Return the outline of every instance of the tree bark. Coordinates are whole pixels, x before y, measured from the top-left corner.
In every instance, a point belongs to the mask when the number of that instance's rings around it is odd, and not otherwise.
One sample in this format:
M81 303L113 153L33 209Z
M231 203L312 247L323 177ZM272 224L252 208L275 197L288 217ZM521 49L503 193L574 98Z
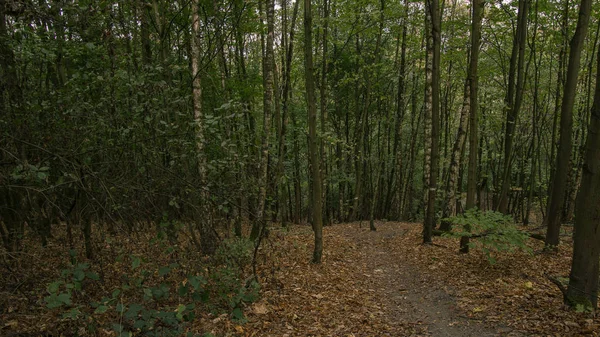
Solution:
M516 127L517 120L523 95L524 71L524 54L527 36L527 25L529 6L529 0L519 0L518 19L516 33L514 38L513 47L510 60L508 89L505 101L506 107L506 118L504 144L504 159L502 175L502 185L498 205L498 212L507 213L508 209L509 193L511 185L511 168L513 153L514 132Z
M281 214L282 212L282 224L285 225L285 218L284 216L286 203L284 201L285 189L280 178L284 175L284 163L286 150L285 141L285 135L288 122L291 81L291 73L293 54L293 44L295 33L295 26L298 9L298 1L296 1L294 5L289 36L289 38L286 36L287 42L285 53L285 61L283 73L283 79L284 83L282 91L282 121L279 140L278 166L277 171L278 177L277 182L282 185L279 199L282 209ZM285 4L288 0L283 0Z
M476 207L477 184L478 174L477 170L478 166L478 131L479 126L478 119L478 67L479 53L481 38L481 29L484 12L484 0L472 0L473 13L471 39L471 55L468 76L470 95L469 127L470 131L469 138L469 155L467 185L467 191L466 210ZM468 252L469 236L461 237L460 248L462 252Z
M209 197L207 189L207 164L205 152L204 117L202 109L202 90L200 69L201 49L199 7L199 0L194 0L191 7L192 23L192 36L191 47L192 51L191 60L192 86L192 96L194 116L196 155L198 176L198 180L200 188L200 201L201 205L200 210L201 213L198 226L201 234L200 242L201 246L201 250L203 254L212 254L215 248L215 244L211 229L205 220L208 213L208 199Z
M577 197L573 257L569 282L565 298L565 303L573 307L580 305L593 310L597 309L599 273L600 243L600 106L600 58L599 56L597 71L596 86L586 147L581 186ZM584 3L591 3L591 0L582 0L581 8L584 8ZM589 15L589 11L583 14L580 9L580 15Z
M312 199L313 219L312 226L314 233L314 249L312 262L317 264L321 263L323 246L322 221L322 199L320 165L319 160L317 129L317 121L315 89L314 85L312 43L312 23L311 0L304 0L304 32L305 36L304 51L306 97L308 109L309 143L309 156L312 181Z
M559 245L560 224L566 189L566 182L568 174L569 162L571 157L572 141L573 108L577 85L579 72L581 53L588 28L591 8L591 0L582 0L579 11L579 15L576 30L570 43L569 59L568 61L566 81L564 86L563 99L561 110L560 127L559 148L556 160L556 170L553 179L553 188L548 215L548 224L545 243L547 248L554 248Z
M431 155L429 179L429 185L427 201L427 208L423 232L423 243L432 243L432 231L436 224L435 211L435 205L437 190L437 180L439 160L439 111L440 107L439 103L440 91L440 56L441 34L441 17L438 0L427 0L428 7L426 10L430 13L433 42L432 60L431 67L432 71L431 82Z
M256 222L253 224L250 239L253 240L257 239L261 234L265 225L266 218L265 213L267 188L269 155L269 137L271 126L271 120L274 108L274 53L273 49L274 39L274 0L266 0L267 31L265 51L265 56L263 60L263 81L264 85L263 92L263 128L261 138L261 151L259 169L258 185L259 189L258 202L256 214L257 215Z

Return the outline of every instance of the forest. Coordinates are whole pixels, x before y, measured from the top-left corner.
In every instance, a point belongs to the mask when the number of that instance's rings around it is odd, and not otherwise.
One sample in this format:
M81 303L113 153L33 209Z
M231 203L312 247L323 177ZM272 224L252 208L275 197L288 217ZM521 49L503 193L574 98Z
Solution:
M589 0L87 0L0 0L0 336L600 336L600 319L597 315L600 262L600 2Z

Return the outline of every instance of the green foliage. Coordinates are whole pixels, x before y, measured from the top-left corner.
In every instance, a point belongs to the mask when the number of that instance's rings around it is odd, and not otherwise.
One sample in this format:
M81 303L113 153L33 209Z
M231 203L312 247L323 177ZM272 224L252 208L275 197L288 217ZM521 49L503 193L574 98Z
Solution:
M99 277L96 273L89 271L89 264L81 263L76 265L72 268L63 270L61 274L61 279L48 284L47 291L49 295L44 298L47 308L51 309L63 307L70 307L72 304L73 293L82 291L84 282L87 279L93 281L98 281Z
M61 272L61 278L47 285L46 307L51 310L59 310L63 318L83 322L91 322L87 329L96 331L100 323L104 329L110 329L118 336L142 335L147 336L180 336L185 332L186 328L201 311L228 312L233 320L240 323L245 322L243 310L246 305L257 300L260 288L256 282L243 280L244 270L251 263L253 243L245 239L233 239L225 242L216 253L212 262L214 267L202 274L195 273L184 277L188 272L178 263L152 264L140 256L119 254L116 262L129 267L122 276L119 285L93 296L91 290L104 289L105 285L87 263L78 263L75 250L71 252L70 257L73 264ZM163 237L158 241L155 237L152 242L160 247L166 244L167 237ZM176 248L167 249L167 255Z
M255 243L247 238L240 238L236 237L229 239L223 241L215 252L214 259L215 263L219 265L224 265L231 268L239 268L242 272L252 261L252 254Z
M493 211L482 211L478 209L470 209L463 214L445 219L455 225L450 233L443 233L443 236L459 238L465 236L475 239L470 241L470 247L483 251L490 263L494 264L496 261L493 255L496 252L513 252L519 249L530 253L532 249L525 245L529 236L518 229L511 216Z
M217 266L210 278L213 287L212 290L216 297L215 305L221 305L226 307L231 313L234 320L242 322L246 320L243 315L243 308L246 304L254 302L258 297L260 286L254 280L244 281L245 270L251 265L254 245L252 241L245 238L233 238L224 241L217 250L214 256L214 261Z

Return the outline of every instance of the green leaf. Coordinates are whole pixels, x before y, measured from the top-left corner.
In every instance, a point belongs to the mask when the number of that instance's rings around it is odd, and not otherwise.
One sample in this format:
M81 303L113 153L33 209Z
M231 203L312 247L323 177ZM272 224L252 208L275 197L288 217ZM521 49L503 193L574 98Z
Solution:
M183 304L179 304L176 310L176 316L181 322L183 319L183 314L186 310L186 305Z
M243 310L240 308L238 307L233 310L232 315L233 319L239 321L244 319L244 317Z
M198 276L192 276L188 278L189 283L192 285L195 290L199 290L202 285L206 284L206 282L202 277Z
M171 271L171 267L169 266L163 266L165 267L160 267L159 270L159 276L161 276L161 277L167 274Z
M137 303L132 303L127 311L124 316L129 319L132 319L136 317L143 308L143 306Z
M86 276L90 279L97 281L99 281L99 275L93 272L90 272L86 273Z
M133 325L133 328L138 329L143 329L147 327L149 322L145 320L141 319L140 320L136 320Z
M188 295L189 289L187 285L181 285L178 289L178 294L180 297L184 297Z
M62 281L57 281L50 283L47 288L47 291L52 294L55 294L58 290L60 286L62 283Z
M74 280L78 281L79 282L83 281L85 278L85 271L81 269L75 269L73 272L73 276Z
M76 319L81 313L81 312L78 308L74 308L70 310L62 315L63 318Z
M96 314L102 314L108 311L109 307L105 305L102 305L98 306L94 312Z
M134 270L139 267L141 263L141 259L140 258L136 256L137 257L133 257L132 262L132 269Z
M71 294L67 293L62 293L57 296L57 300L66 305L70 305L72 304L71 299Z
M71 305L71 295L68 293L63 293L56 295L57 294L52 294L46 297L45 296L45 301L47 304L47 308L52 309L60 307L64 305Z

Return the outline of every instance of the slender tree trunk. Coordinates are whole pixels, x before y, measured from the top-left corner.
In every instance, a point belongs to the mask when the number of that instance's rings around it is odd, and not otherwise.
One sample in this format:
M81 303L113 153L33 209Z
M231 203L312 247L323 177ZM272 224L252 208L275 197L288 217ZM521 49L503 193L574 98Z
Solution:
M285 224L284 216L285 208L285 204L284 200L285 190L281 181L281 178L284 174L284 165L286 149L285 142L285 133L287 128L289 111L289 106L291 83L291 71L293 55L293 44L295 33L295 26L298 10L298 1L296 1L294 5L289 36L285 52L284 78L283 79L284 83L282 93L282 124L281 133L279 136L279 146L278 167L277 171L278 177L277 182L281 185L280 192L280 203L282 207L282 224ZM286 3L287 3L287 0L282 0Z
M417 113L417 76L413 74L413 88L411 96L411 133L412 131L409 153L409 165L407 175L407 183L405 184L404 197L401 199L404 200L404 207L402 207L402 219L408 220L412 218L414 195L413 197L414 189L414 174L416 162L415 155L419 131L420 130L424 112L422 113ZM415 121L415 115L416 117L416 124Z
M478 133L479 129L478 116L478 64L481 35L481 28L484 11L484 0L472 0L473 13L471 35L471 55L468 74L469 87L470 93L469 132L469 158L468 167L467 190L466 210L476 207L477 184L478 174L477 170L478 166ZM460 243L460 251L466 253L469 249L469 236L462 236ZM467 226L466 230L471 230Z
M511 185L511 167L513 155L513 149L514 133L523 95L524 71L524 57L527 35L527 25L529 5L529 0L519 0L518 19L516 33L514 39L510 62L508 88L505 101L506 107L506 119L504 143L504 159L502 175L502 185L498 203L498 212L507 213L508 209L509 194ZM515 74L517 77L515 81Z
M309 139L309 157L311 169L312 183L312 198L313 220L312 225L315 239L312 263L321 263L323 246L322 197L320 177L321 178L318 148L317 127L317 119L315 90L314 86L312 40L312 23L311 0L306 0L304 3L304 30L305 40L304 47L305 77L306 97L308 109Z
M328 58L328 35L329 13L329 0L323 0L323 24L322 47L322 62L320 92L320 131L322 136L327 131L326 126L328 118L327 113L327 108L328 104L327 100L327 88ZM329 196L327 164L327 156L325 144L325 139L321 137L320 142L321 174L321 182L324 187L323 190L323 198L325 211L324 222L327 226L330 222L329 208L328 205Z
M568 41L568 36L569 0L566 0L563 12L561 25L562 29L563 43L561 43L561 48L559 54L557 77L555 92L554 108L551 140L550 147L550 155L549 159L550 167L549 181L547 191L548 200L550 200L552 195L553 183L554 183L552 179L555 174L555 163L556 159L555 155L557 147L557 140L556 142L557 135L559 111L560 113L562 87L565 79L565 62L564 62ZM547 227L548 217L547 219L548 212L546 212L543 222ZM548 211L549 211L550 203L548 202L546 206Z
M579 11L579 16L576 30L570 43L570 48L566 79L563 96L563 101L561 109L560 128L560 137L559 148L556 163L556 169L553 181L553 188L548 215L548 224L545 243L547 248L555 248L559 243L560 226L562 210L564 203L566 188L566 181L568 174L569 162L571 157L572 143L572 126L573 122L572 114L578 79L581 53L588 28L591 8L591 0L582 0Z
M438 0L427 0L428 8L431 18L431 24L433 40L431 94L431 161L429 177L429 189L428 191L426 217L424 222L423 237L423 243L431 243L432 239L432 231L436 224L435 211L435 205L437 190L437 181L439 161L439 111L440 107L439 103L440 93L440 56L441 34L441 15Z
M208 212L208 202L207 179L206 158L204 146L205 142L204 129L204 115L202 109L202 90L200 69L201 49L200 30L199 7L199 0L194 0L191 7L192 23L192 38L191 45L192 53L191 57L192 89L192 95L194 116L195 134L196 152L198 176L199 185L201 189L200 196L200 201L201 205L200 210L201 214L198 226L199 226L201 235L200 241L202 253L211 255L214 251L215 245L210 227L205 219Z
M424 115L423 119L424 125L423 142L424 140L423 175L423 208L427 207L428 203L431 169L431 149L432 145L431 130L432 126L431 122L433 105L433 95L432 91L433 83L433 48L434 50L433 41L432 15L431 2L432 0L425 0L426 5L425 12L425 81L424 108Z
M460 114L459 126L455 142L454 143L451 154L450 166L448 170L448 175L446 189L446 197L442 217L444 219L455 215L456 211L456 193L459 168L461 164L461 150L465 142L467 133L467 123L469 119L470 103L469 75L468 73L464 88L463 102ZM451 227L451 222L442 220L440 228L443 231L450 231ZM470 73L470 68L468 72Z
M398 197L398 216L400 217L402 213L403 193L403 168L404 162L402 159L402 130L406 106L405 100L406 92L406 67L407 31L408 1L404 0L404 8L406 17L403 19L401 44L399 77L398 78L397 109L395 130L396 136L394 140L393 151L394 158L393 158L395 165L393 165L390 173L388 197L390 203L387 208L390 209L392 196L393 181L396 170L398 176L396 189Z
M256 212L257 216L256 222L253 224L250 239L255 240L260 236L266 221L265 212L268 175L269 151L269 138L271 127L271 121L274 109L274 52L273 48L274 38L274 0L266 0L267 31L265 51L265 56L263 60L263 81L264 85L263 92L263 128L261 138L261 151L259 169L259 177L258 182L259 188L258 203Z

